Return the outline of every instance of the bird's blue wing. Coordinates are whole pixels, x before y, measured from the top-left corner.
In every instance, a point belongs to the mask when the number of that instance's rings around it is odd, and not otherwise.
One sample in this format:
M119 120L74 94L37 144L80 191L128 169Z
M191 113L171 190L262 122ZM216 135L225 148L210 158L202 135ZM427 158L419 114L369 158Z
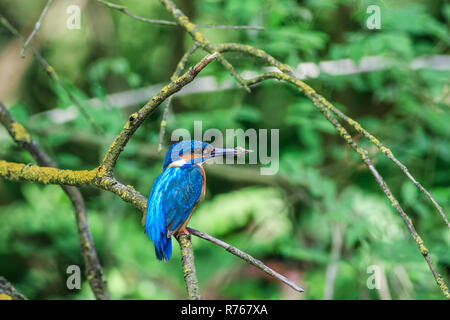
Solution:
M169 234L173 233L186 221L196 204L200 199L202 191L202 185L203 179L200 167L193 165L195 166L181 167L175 167L173 178L170 182L170 186L165 194L163 203L167 229Z
M202 186L203 178L200 167L195 166L190 166L186 167L169 167L156 179L152 187L148 200L145 230L149 237L155 243L155 249L158 259L168 260L171 255L171 241L170 236L185 222L195 205L199 201L202 191Z

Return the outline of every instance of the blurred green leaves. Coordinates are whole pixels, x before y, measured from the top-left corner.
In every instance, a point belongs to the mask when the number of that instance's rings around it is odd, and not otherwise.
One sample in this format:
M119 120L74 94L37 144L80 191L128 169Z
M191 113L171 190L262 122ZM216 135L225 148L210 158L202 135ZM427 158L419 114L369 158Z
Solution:
M334 129L308 100L291 87L274 81L253 87L249 96L241 88L174 98L167 122L168 132L181 127L192 130L194 121L202 120L203 129L280 129L280 170L277 176L252 179L253 170L243 179L237 165L232 176L220 171L208 176L207 195L194 214L189 226L213 235L298 278L306 288L303 298L322 300L335 237L332 226L337 224L342 232L334 297L340 299L380 299L379 293L366 287L368 265L383 266L391 298L441 299L434 281L402 222L358 158L335 133ZM359 63L364 56L386 57L393 65L379 71L341 76L322 74L316 79L307 80L310 85L383 141L433 195L448 215L450 211L450 149L449 70L411 69L411 62L424 56L449 54L450 6L436 0L425 6L421 1L284 1L207 0L179 2L182 9L197 23L265 26L265 31L245 30L201 29L212 42L241 42L259 47L295 68L298 63L346 59ZM66 110L73 105L66 92L50 81L35 64L25 72L10 111L63 168L94 168L127 119L139 106L119 110L105 97L109 94L169 81L178 60L193 41L179 28L146 24L94 3L89 3L83 10L83 28L76 32L48 27L42 29L36 41L42 54L58 72L70 93L82 102L88 113L105 132L104 137L98 135L81 115L66 123L54 123L38 113L54 108ZM71 204L59 187L0 181L0 271L30 298L92 299L86 280L78 293L65 289L65 268L70 264L82 264ZM152 244L142 230L139 211L110 194L88 188L81 190L86 200L90 224L112 297L119 299L156 299L185 298L185 290L179 260L178 244L173 240L174 257L166 264L156 261ZM201 293L214 298L253 299L291 298L278 283L270 281L227 252L203 240L193 238ZM438 214L409 180L382 155L376 154L368 141L350 129L356 141L365 147L425 241L444 278L448 279L450 236ZM160 107L140 128L119 159L116 174L123 183L132 185L147 197L154 180L161 171L161 155L155 152L162 112ZM1 3L0 7L24 31L38 10L37 2L23 1ZM158 1L114 1L143 17L170 19ZM0 155L9 161L32 162L32 158L12 143L7 135L0 135ZM261 63L240 53L225 53L237 70L260 70ZM367 30L365 26L366 9L370 3L381 6L381 30ZM219 64L213 64L204 71L222 81L233 81ZM96 97L102 102L95 109L83 101ZM11 38L1 31L0 44L8 44ZM198 51L191 59L192 63L205 55Z

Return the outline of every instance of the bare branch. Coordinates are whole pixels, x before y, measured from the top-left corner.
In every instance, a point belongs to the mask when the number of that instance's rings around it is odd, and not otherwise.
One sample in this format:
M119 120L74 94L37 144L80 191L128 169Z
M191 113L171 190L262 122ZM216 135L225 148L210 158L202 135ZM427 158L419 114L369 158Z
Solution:
M192 234L196 236L211 242L223 248L227 251L240 258L252 265L258 268L264 272L272 276L281 281L295 290L299 292L304 292L304 289L298 286L292 282L282 275L267 266L259 260L255 259L250 255L227 243L223 241L213 237L207 234L194 229L188 227L187 230Z
M21 53L21 57L24 58L25 56L25 51L29 43L30 43L34 36L36 34L40 27L43 19L53 0L48 0L48 1L41 14L38 20L35 25L34 30L33 28L32 32L26 40L23 46Z
M155 19L151 19L138 16L128 11L126 6L119 5L103 0L95 0L98 2L103 4L108 7L119 11L137 20L153 24L157 24L175 26L179 26L179 24L175 22L171 21ZM233 29L256 30L264 30L264 27L258 26L252 26L230 25L225 25L203 24L193 24L198 28L205 28L228 29Z

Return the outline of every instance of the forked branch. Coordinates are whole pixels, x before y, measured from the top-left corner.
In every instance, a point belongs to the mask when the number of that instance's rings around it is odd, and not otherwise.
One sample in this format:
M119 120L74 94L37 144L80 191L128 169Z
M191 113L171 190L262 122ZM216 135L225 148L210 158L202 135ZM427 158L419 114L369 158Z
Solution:
M88 224L85 205L83 197L80 191L74 186L61 185L61 187L68 196L74 209L76 220L81 253L85 264L85 273L94 294L97 299L109 299L109 295L107 289L105 281L103 282L101 266L90 229ZM30 153L37 163L42 166L47 167L57 168L56 163L43 151L29 134L24 127L15 120L3 104L4 103L0 102L0 122L7 130L10 135L19 146Z

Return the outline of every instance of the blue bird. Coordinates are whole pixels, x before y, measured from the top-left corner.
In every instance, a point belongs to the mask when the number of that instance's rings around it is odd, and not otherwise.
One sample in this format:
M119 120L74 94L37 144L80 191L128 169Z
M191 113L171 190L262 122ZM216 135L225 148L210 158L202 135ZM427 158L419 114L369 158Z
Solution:
M186 227L194 209L203 198L205 194L206 176L202 166L205 161L214 157L245 154L251 151L238 147L234 149L221 149L204 142L193 140L185 140L169 146L163 165L163 171L154 182L148 198L145 226L145 231L154 245L157 259L166 261L170 259L172 254L171 235L188 234Z

